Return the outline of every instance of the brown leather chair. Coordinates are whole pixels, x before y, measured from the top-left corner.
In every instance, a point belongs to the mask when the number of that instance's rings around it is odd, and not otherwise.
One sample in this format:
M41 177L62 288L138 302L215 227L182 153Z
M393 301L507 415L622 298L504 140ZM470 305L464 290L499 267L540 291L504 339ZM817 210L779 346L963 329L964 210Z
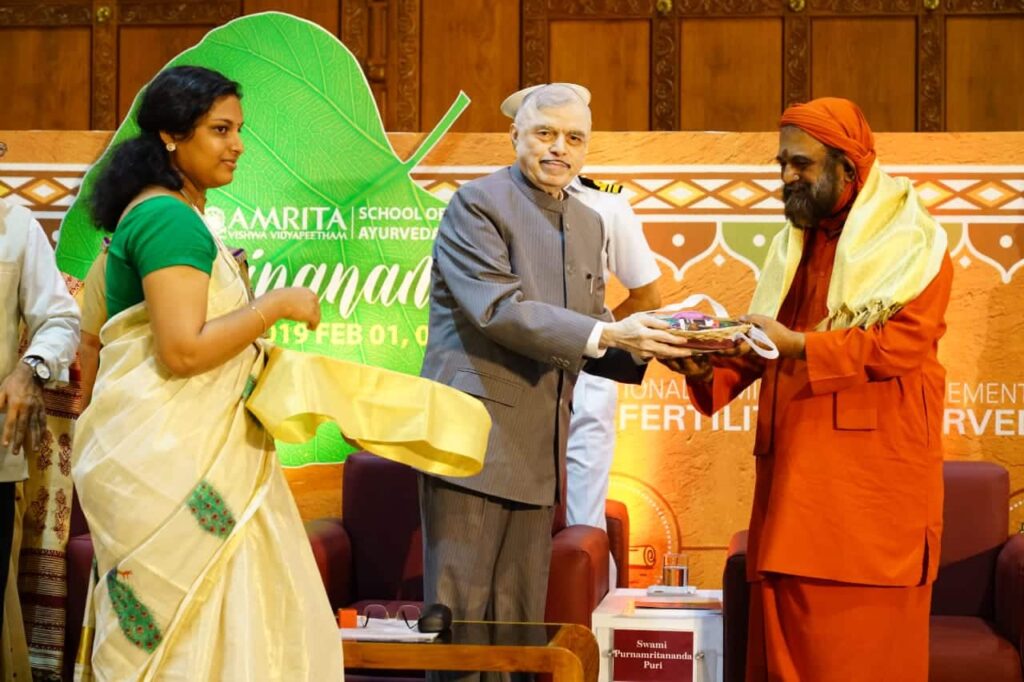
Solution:
M422 544L416 475L412 469L366 453L355 453L346 460L343 477L342 518L319 519L306 525L332 603L335 607L349 606L358 608L370 603L390 605L422 601ZM590 626L591 613L608 591L609 536L613 539L614 557L620 569L617 584L628 585L628 517L623 504L612 501L607 508L611 513L608 534L589 526L565 526L564 508L557 508L552 530L553 544L545 619L551 622L577 623Z
M930 682L1024 682L1021 653L1024 649L1024 535L1008 536L1009 477L1006 470L991 462L944 462L945 501L940 570L933 591L930 626ZM743 682L745 669L749 598L749 588L746 578L746 530L733 536L724 573L724 682Z

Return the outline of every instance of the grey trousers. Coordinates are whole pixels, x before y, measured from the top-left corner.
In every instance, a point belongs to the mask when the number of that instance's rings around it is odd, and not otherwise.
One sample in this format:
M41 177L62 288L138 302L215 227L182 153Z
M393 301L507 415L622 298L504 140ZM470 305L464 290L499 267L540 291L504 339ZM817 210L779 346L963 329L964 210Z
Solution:
M424 599L426 604L438 602L450 606L455 620L480 620L543 623L551 550L552 506L533 506L480 494L451 484L441 479L420 474L419 493L424 551ZM496 673L450 673L428 673L428 681L501 680L510 677Z

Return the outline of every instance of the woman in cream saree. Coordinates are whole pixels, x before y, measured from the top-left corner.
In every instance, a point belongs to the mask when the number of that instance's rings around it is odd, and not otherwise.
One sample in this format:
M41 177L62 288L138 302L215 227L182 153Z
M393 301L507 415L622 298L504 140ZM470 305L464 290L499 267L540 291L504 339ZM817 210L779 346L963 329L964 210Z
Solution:
M160 315L178 315L151 285L160 270L143 278L146 299L113 314L100 333L103 346L94 399L78 422L73 461L73 479L92 534L96 560L86 622L91 614L94 632L85 631L75 678L103 680L159 680L334 681L343 679L340 641L324 588L298 513L274 453L272 440L243 406L266 362L259 330L297 308L251 299L247 283L233 257L211 233L216 250L209 276L201 334L222 334L199 349L195 367L183 372L170 363ZM221 158L232 145L241 154L237 133L241 126L237 95L220 95L189 133L166 143L171 159L193 162L202 171L212 143L215 156L207 166L231 181ZM189 212L197 183L182 162L183 187L146 189L124 208L112 249L133 232L121 229L131 216ZM148 89L146 97L180 91L193 83L222 75L185 66L192 71L160 75ZM203 274L184 272L162 296L181 295L181 316L191 311L185 295L200 290L176 284ZM203 128L222 108L227 124ZM217 142L218 137L235 137L234 143Z
M131 680L335 682L344 678L339 633L305 533L263 423L280 441L305 442L323 421L336 421L350 443L437 475L470 476L480 472L491 425L487 410L474 398L442 384L381 369L272 348L260 338L277 320L288 319L315 328L321 318L318 298L302 287L275 289L254 300L236 260L201 219L206 189L229 183L242 150L242 115L236 83L199 66L164 70L146 89L136 117L143 134L116 147L92 194L95 223L115 233L107 254L106 297L110 318L99 332L103 348L92 402L77 423L72 476L91 531L96 561L76 679Z
M263 368L263 354L255 345L216 369L188 378L172 377L157 362L145 303L140 303L109 320L101 335L104 344L95 400L80 420L73 476L90 526L96 554L96 584L90 604L96 616L92 660L98 679L225 680L341 680L341 651L336 628L300 518L276 458L272 440L244 408L244 398ZM211 276L208 314L212 318L248 305L247 287L231 255L221 247Z

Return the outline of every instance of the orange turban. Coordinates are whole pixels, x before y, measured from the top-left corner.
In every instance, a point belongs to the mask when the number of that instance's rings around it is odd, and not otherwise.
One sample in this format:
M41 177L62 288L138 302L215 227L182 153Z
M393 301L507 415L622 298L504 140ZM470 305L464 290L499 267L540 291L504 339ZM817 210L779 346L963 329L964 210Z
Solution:
M840 149L856 167L856 181L858 190L863 186L876 157L873 134L860 108L852 102L844 98L825 97L812 100L807 103L792 105L784 111L779 122L780 127L790 125L796 126L825 145Z

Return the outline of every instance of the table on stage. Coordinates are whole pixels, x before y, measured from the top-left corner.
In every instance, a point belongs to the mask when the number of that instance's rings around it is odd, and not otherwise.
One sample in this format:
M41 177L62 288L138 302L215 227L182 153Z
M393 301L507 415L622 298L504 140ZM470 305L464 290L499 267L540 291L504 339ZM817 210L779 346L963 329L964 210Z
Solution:
M637 608L635 604L638 599L650 603L672 603L688 597L668 596L648 596L646 590L618 588L610 592L592 614L592 623L599 649L599 682L612 682L623 679L630 679L629 672L615 676L615 659L627 661L616 642L617 633L636 633L638 639L655 640L668 633L688 633L692 638L685 651L680 651L677 644L670 645L671 653L691 655L688 672L651 669L642 679L653 680L672 680L676 682L723 682L724 646L723 614L720 607L714 610L678 608ZM722 590L698 590L694 597L722 600ZM669 653L669 650L647 649L652 654Z
M592 632L586 627L576 624L553 624L474 622L454 622L451 631L430 642L379 642L343 640L344 663L347 669L431 670L532 672L552 674L554 682L595 682L598 674L598 647Z

